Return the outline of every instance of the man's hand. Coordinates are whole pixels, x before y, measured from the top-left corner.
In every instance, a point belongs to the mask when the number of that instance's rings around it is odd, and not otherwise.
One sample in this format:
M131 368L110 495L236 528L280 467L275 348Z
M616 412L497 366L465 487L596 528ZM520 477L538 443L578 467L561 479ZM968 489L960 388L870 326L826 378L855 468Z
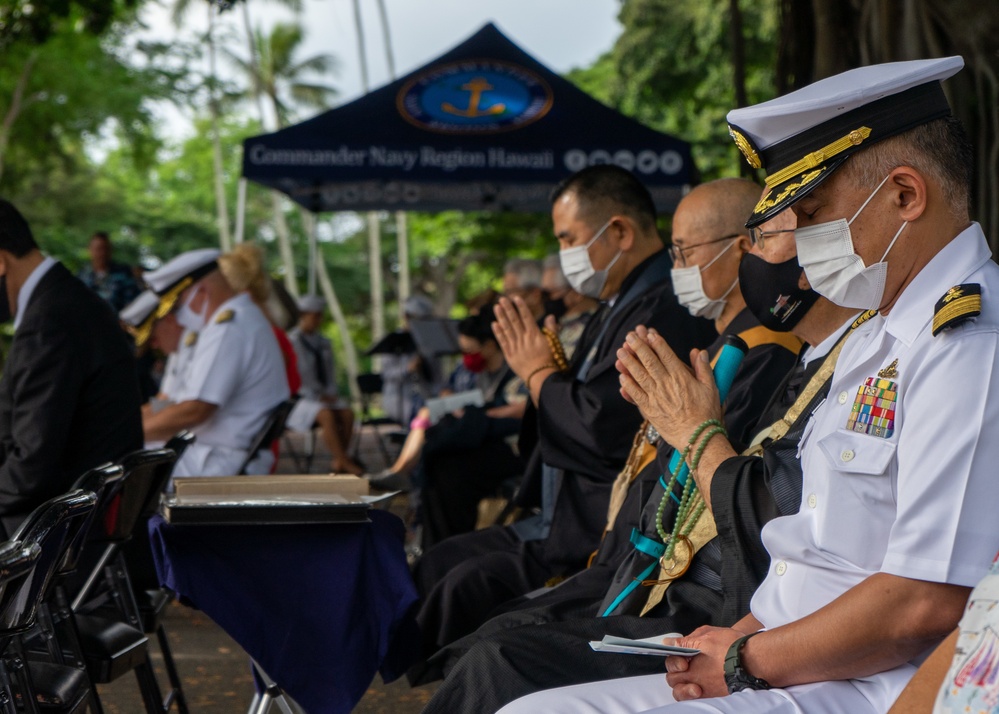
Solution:
M700 424L709 419L721 419L722 410L717 389L706 351L692 350L690 356L694 371L682 363L659 333L640 326L627 335L626 342L618 351L616 367L621 374L620 378L622 395L637 406L643 415L669 444L679 449L685 447L690 436Z
M494 312L496 319L492 326L499 345L510 368L525 382L532 372L546 364L553 364L554 360L548 343L522 298L514 297L512 301L507 298L500 298ZM544 325L550 329L557 329L553 316L548 316ZM535 383L543 381L535 377Z
M673 696L677 701L726 696L728 691L724 678L724 660L729 649L735 640L747 634L736 629L702 626L686 637L676 638L664 638L663 644L700 649L701 653L689 658L677 656L666 657L667 682L672 689Z

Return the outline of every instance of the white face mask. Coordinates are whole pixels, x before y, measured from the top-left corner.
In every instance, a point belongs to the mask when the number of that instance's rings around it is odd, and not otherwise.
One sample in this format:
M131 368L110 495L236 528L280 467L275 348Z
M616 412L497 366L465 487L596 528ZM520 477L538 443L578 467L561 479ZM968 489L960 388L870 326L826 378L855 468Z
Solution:
M207 300L206 299L202 314L195 313L190 306L197 294L199 290L194 290L186 301L181 305L176 314L176 320L184 329L194 332L199 332L207 322L208 316L207 312L208 308Z
M577 246L559 251L561 268L567 280L575 291L588 297L599 299L606 283L609 271L618 260L622 251L618 252L605 269L595 270L591 261L588 250L601 236L610 224L613 218L600 228L591 240L584 246Z
M709 298L704 291L701 274L723 256L737 241L737 236L704 267L692 266L672 269L671 274L674 291L679 303L688 309L691 315L712 320L718 319L724 310L725 300L738 283L738 277L720 298L714 299Z
M887 270L885 259L908 222L904 222L891 241L880 261L867 267L860 256L855 253L850 226L890 177L886 176L849 221L842 219L796 229L794 233L798 259L813 290L839 306L857 309L879 309L883 300Z

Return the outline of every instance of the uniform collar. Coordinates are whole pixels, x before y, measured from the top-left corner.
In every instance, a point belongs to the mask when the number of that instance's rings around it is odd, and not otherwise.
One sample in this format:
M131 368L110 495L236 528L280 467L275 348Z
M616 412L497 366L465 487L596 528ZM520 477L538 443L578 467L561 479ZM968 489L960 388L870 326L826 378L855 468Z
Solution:
M17 330L23 319L24 315L33 293L38 284L45 275L57 262L54 258L47 256L36 267L25 281L20 290L17 299L17 309L14 324L14 329Z
M223 302L212 314L208 319L206 325L213 324L218 316L226 309L234 309L241 307L245 307L247 303L252 304L252 300L247 293L243 292L236 295Z
M992 258L981 226L975 221L970 226L955 237L919 272L899 297L894 307L885 319L885 330L908 347L933 318L934 304L949 288L962 283Z

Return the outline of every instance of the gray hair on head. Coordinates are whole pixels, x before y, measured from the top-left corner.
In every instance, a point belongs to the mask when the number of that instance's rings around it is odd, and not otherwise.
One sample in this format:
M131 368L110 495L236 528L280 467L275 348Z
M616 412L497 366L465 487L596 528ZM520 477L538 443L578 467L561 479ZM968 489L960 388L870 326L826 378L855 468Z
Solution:
M507 261L504 267L504 275L511 274L516 276L518 280L518 287L521 289L541 288L542 268L541 262L537 260L524 258L516 258Z

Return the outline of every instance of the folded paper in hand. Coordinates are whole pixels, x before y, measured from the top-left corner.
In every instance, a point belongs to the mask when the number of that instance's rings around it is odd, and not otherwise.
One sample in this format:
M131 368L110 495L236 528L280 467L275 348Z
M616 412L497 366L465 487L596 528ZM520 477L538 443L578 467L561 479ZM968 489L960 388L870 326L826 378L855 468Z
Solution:
M476 389L455 393L447 396L425 400L429 413L429 417L432 424L438 423L443 416L468 406L484 406L484 398L482 390Z
M668 656L679 656L690 657L701 653L698 649L666 645L661 642L665 638L677 638L683 636L679 633L666 633L661 635L640 639L630 639L605 635L601 641L591 641L590 645L593 650L599 652L625 653L657 656L661 657Z

